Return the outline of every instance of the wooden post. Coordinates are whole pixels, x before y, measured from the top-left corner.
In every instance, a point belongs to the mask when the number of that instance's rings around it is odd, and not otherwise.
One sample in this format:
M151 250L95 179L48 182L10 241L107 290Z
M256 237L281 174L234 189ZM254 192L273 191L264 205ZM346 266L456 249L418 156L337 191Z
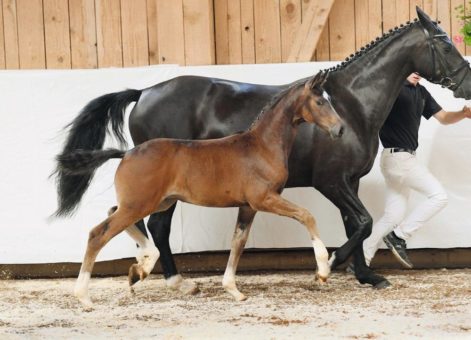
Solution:
M324 1L319 1L313 2L309 5L308 10L301 26L299 29L293 44L286 62L292 62L311 61L314 55L315 50L323 29L327 21L329 14L335 0L326 0Z

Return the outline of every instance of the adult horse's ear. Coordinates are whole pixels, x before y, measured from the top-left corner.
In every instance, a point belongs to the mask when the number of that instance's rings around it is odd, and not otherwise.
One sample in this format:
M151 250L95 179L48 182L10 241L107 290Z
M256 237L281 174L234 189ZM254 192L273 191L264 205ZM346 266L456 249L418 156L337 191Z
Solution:
M429 31L432 31L436 29L435 25L434 24L430 18L420 7L416 6L416 9L419 20L422 26Z

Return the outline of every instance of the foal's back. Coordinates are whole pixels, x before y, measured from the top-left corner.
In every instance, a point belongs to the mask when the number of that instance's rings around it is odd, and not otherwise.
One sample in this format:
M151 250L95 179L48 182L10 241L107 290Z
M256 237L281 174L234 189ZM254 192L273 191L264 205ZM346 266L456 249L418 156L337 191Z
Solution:
M257 180L262 181L267 187L282 186L287 176L286 171L271 163L266 150L261 144L260 140L249 131L214 140L203 140L199 141L171 139L154 139L137 146L126 153L117 171L115 181L119 201L123 200L128 201L142 200L142 191L139 192L139 200L133 188L137 186L144 188L149 200L168 197L186 202L204 206L220 207L239 206L246 205L248 197L260 188L255 188ZM129 183L129 178L133 178L133 185Z

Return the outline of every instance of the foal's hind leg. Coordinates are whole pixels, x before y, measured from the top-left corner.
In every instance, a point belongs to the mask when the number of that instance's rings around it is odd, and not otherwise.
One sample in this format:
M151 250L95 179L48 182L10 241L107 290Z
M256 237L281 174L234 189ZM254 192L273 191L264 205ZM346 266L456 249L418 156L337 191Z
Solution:
M91 309L93 305L89 297L88 291L88 287L91 275L96 258L100 250L115 236L132 224L143 216L132 216L129 212L119 209L97 226L90 231L87 248L74 291L74 294L86 309Z
M322 283L326 281L330 273L330 267L328 263L328 253L326 248L319 236L319 234L314 217L309 212L309 211L294 204L284 199L278 193L270 193L260 202L249 203L257 210L275 213L279 215L293 218L305 225L311 237L317 264L317 279Z
M136 256L138 263L134 264L130 267L128 277L130 286L131 286L140 280L144 280L150 273L159 257L159 251L155 246L137 226L134 224L125 229L126 231L131 238L139 245L138 252ZM108 212L109 215L111 215L115 212L117 208L113 206ZM131 293L133 290L131 287Z
M239 210L238 218L235 231L232 240L231 250L228 262L223 279L223 286L227 292L231 294L237 301L242 301L246 299L245 295L241 293L236 287L235 274L240 257L245 246L256 211L248 207L241 207Z

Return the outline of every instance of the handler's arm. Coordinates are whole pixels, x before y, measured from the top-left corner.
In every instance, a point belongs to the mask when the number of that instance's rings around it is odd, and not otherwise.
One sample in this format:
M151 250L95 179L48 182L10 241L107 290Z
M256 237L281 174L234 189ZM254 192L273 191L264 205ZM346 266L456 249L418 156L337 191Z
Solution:
M436 113L433 115L440 123L445 125L457 123L458 122L465 118L471 118L471 108L467 106L464 106L462 110L458 111L447 111L441 110Z

